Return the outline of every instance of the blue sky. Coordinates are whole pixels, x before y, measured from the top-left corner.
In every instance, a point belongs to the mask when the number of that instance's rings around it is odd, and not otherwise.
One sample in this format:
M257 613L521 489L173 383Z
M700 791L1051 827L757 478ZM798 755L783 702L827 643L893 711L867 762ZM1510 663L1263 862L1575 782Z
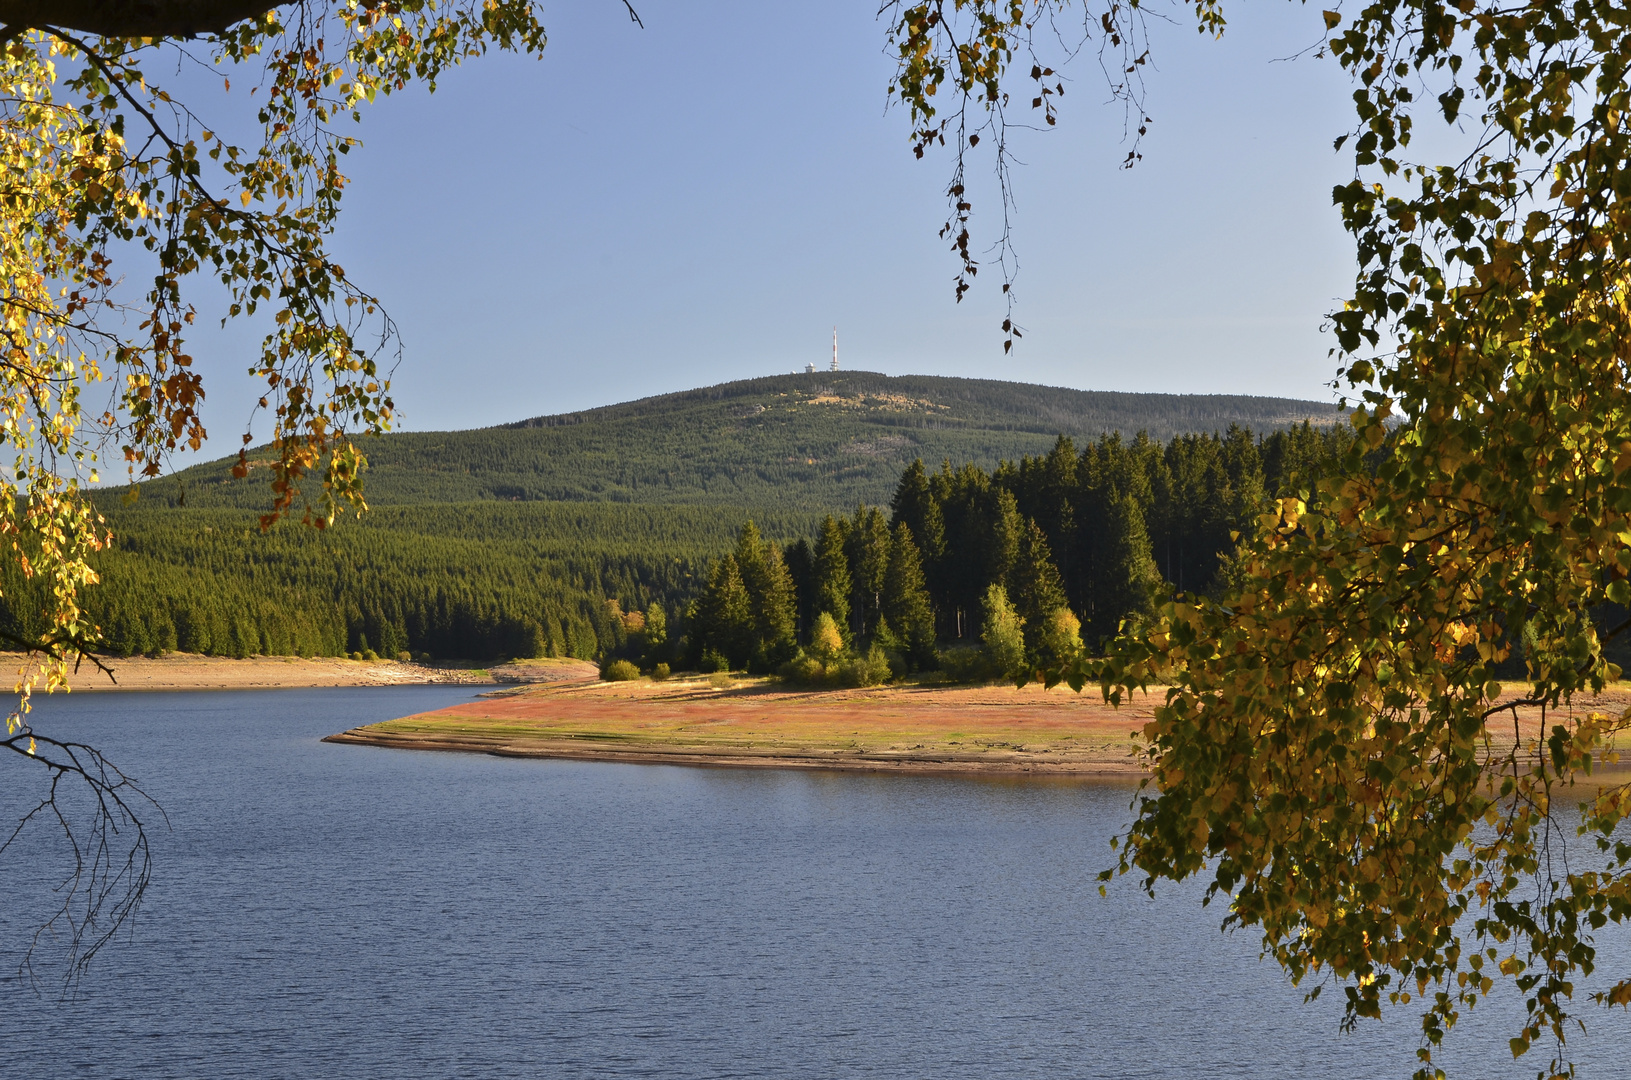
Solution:
M1319 324L1351 280L1351 259L1328 195L1344 173L1330 141L1348 125L1349 84L1329 59L1282 60L1320 39L1319 10L1292 5L1239 9L1222 42L1200 37L1183 20L1157 27L1143 163L1124 172L1122 123L1091 50L1072 66L1057 129L1015 133L1019 320L1028 333L1010 357L1001 352L1002 306L993 269L959 305L952 301L953 258L937 235L950 160L911 156L903 111L884 109L891 65L871 0L786 3L638 1L645 29L632 25L620 0L588 0L545 10L552 40L542 61L490 56L448 76L435 96L411 89L366 112L336 253L352 278L382 297L401 326L406 352L393 386L406 430L467 428L824 363L837 324L843 366L888 372L992 377L1092 389L1271 394L1327 399L1334 365ZM195 343L210 382L211 457L231 451L257 390L242 374L252 334L242 327ZM989 243L998 207L978 188L976 228Z

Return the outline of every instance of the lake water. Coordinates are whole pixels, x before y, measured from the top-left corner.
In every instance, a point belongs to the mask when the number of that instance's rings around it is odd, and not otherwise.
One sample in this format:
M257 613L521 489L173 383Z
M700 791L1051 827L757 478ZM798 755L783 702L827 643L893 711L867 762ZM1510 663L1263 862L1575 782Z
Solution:
M43 703L35 727L95 743L164 805L171 827L154 830L155 880L132 934L100 956L71 1000L14 977L23 941L50 899L39 887L49 847L26 847L0 865L0 1075L22 1077L373 1077L1406 1078L1414 1068L1415 1016L1403 1011L1342 1036L1334 999L1305 1005L1247 934L1223 935L1193 888L1169 888L1152 901L1124 882L1101 899L1093 876L1110 861L1107 838L1128 819L1128 788L1102 785L546 762L321 744L322 734L469 699L469 688L421 688L76 696ZM1498 1007L1462 1022L1443 1057L1453 1076L1530 1077L1545 1060L1511 1061ZM1588 1077L1631 1076L1625 1014L1589 1014L1591 1035L1571 1044ZM7 762L1 809L15 807L27 772ZM1631 951L1613 942L1622 969Z

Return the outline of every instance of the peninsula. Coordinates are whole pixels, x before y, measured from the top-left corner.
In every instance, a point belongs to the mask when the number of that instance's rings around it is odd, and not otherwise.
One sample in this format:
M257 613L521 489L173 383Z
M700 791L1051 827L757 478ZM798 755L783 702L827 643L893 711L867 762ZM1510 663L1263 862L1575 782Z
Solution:
M1140 776L1133 735L1151 718L1159 692L1114 709L1096 693L1077 694L1064 687L960 686L892 686L847 690L805 691L767 680L716 677L613 683L583 680L494 691L477 701L342 732L327 741L399 748L482 752L510 756L700 765L966 774L1023 774L1033 776Z
M1145 774L1138 752L1142 731L1165 696L1158 686L1116 708L1092 688L1080 695L1066 688L902 684L843 690L804 690L774 680L715 676L620 682L581 678L496 689L471 702L353 729L327 737L325 741L401 749L477 752L504 756L713 766L1042 777L1134 778ZM1623 712L1631 707L1631 689L1618 685L1568 708L1548 711L1517 705L1518 732L1527 744L1541 733L1544 724L1568 713ZM1502 752L1512 741L1493 733L1491 751ZM1517 692L1509 687L1500 699L1518 704ZM1624 765L1607 769L1621 783Z

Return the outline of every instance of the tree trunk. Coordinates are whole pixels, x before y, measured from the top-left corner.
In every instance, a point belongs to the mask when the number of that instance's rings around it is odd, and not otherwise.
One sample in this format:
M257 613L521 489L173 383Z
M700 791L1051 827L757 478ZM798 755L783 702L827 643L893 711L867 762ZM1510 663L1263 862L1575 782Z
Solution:
M233 24L287 4L292 0L0 0L0 23L11 29L51 27L113 37L180 37L218 32Z

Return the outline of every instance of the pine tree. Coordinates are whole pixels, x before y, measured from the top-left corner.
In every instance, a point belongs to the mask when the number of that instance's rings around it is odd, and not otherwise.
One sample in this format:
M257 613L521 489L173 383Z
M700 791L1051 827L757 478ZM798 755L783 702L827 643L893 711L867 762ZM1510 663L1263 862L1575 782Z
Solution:
M975 541L982 556L983 581L1008 586L1011 573L1019 554L1019 549L1025 526L1018 512L1016 499L1011 491L997 487L994 482L983 502L984 520L979 523Z
M770 671L792 656L797 646L795 630L796 610L796 595L793 583L779 548L774 544L766 544L763 549L763 576L760 592L752 594L755 638L752 659L755 670Z
M1075 514L1072 497L1077 487L1078 457L1070 437L1060 435L1049 454L1021 460L1019 472L1019 486L1016 496L1019 513L1039 526L1047 539L1069 598L1074 596L1076 532Z
M815 620L816 613L815 578L815 557L813 548L808 540L800 538L784 549L783 556L795 591L796 635L801 641L807 639Z
M1155 563L1142 511L1130 495L1112 501L1104 524L1107 556L1091 629L1096 638L1115 634L1120 621L1130 616L1139 617L1149 613L1155 591L1160 587L1162 580Z
M755 639L752 603L734 556L728 553L714 565L707 587L698 601L694 626L695 642L693 646L697 660L711 651L725 658L733 669L746 667L753 654Z
M1052 555L1047 540L1039 526L1033 521L1027 523L1021 537L1018 554L1010 578L1014 605L1022 620L1027 648L1034 653L1040 648L1045 622L1053 612L1066 605L1066 597L1060 575L1052 560Z
M846 643L850 640L850 600L853 588L846 551L847 543L847 530L842 522L829 515L823 521L815 546L814 609L818 616L823 612L830 614L844 635Z
M942 511L921 459L916 459L902 474L891 503L892 520L897 523L904 522L909 528L922 558L926 573L944 556L945 532Z
M750 595L756 597L762 596L766 588L768 570L764 539L754 523L750 518L739 530L737 543L733 553L744 586Z
M891 539L888 525L878 507L858 507L849 532L846 548L852 577L853 593L852 620L856 633L863 637L869 637L875 632L880 609Z
M946 619L946 636L955 639L973 637L977 629L983 592L986 584L986 542L989 537L987 506L991 478L982 470L969 463L954 472L947 461L934 478L934 487L945 525L947 544L939 578L930 577L930 586L941 613Z
M902 644L910 669L929 670L936 663L934 614L922 569L920 554L907 523L899 520L894 528L885 577L882 606L883 614Z

